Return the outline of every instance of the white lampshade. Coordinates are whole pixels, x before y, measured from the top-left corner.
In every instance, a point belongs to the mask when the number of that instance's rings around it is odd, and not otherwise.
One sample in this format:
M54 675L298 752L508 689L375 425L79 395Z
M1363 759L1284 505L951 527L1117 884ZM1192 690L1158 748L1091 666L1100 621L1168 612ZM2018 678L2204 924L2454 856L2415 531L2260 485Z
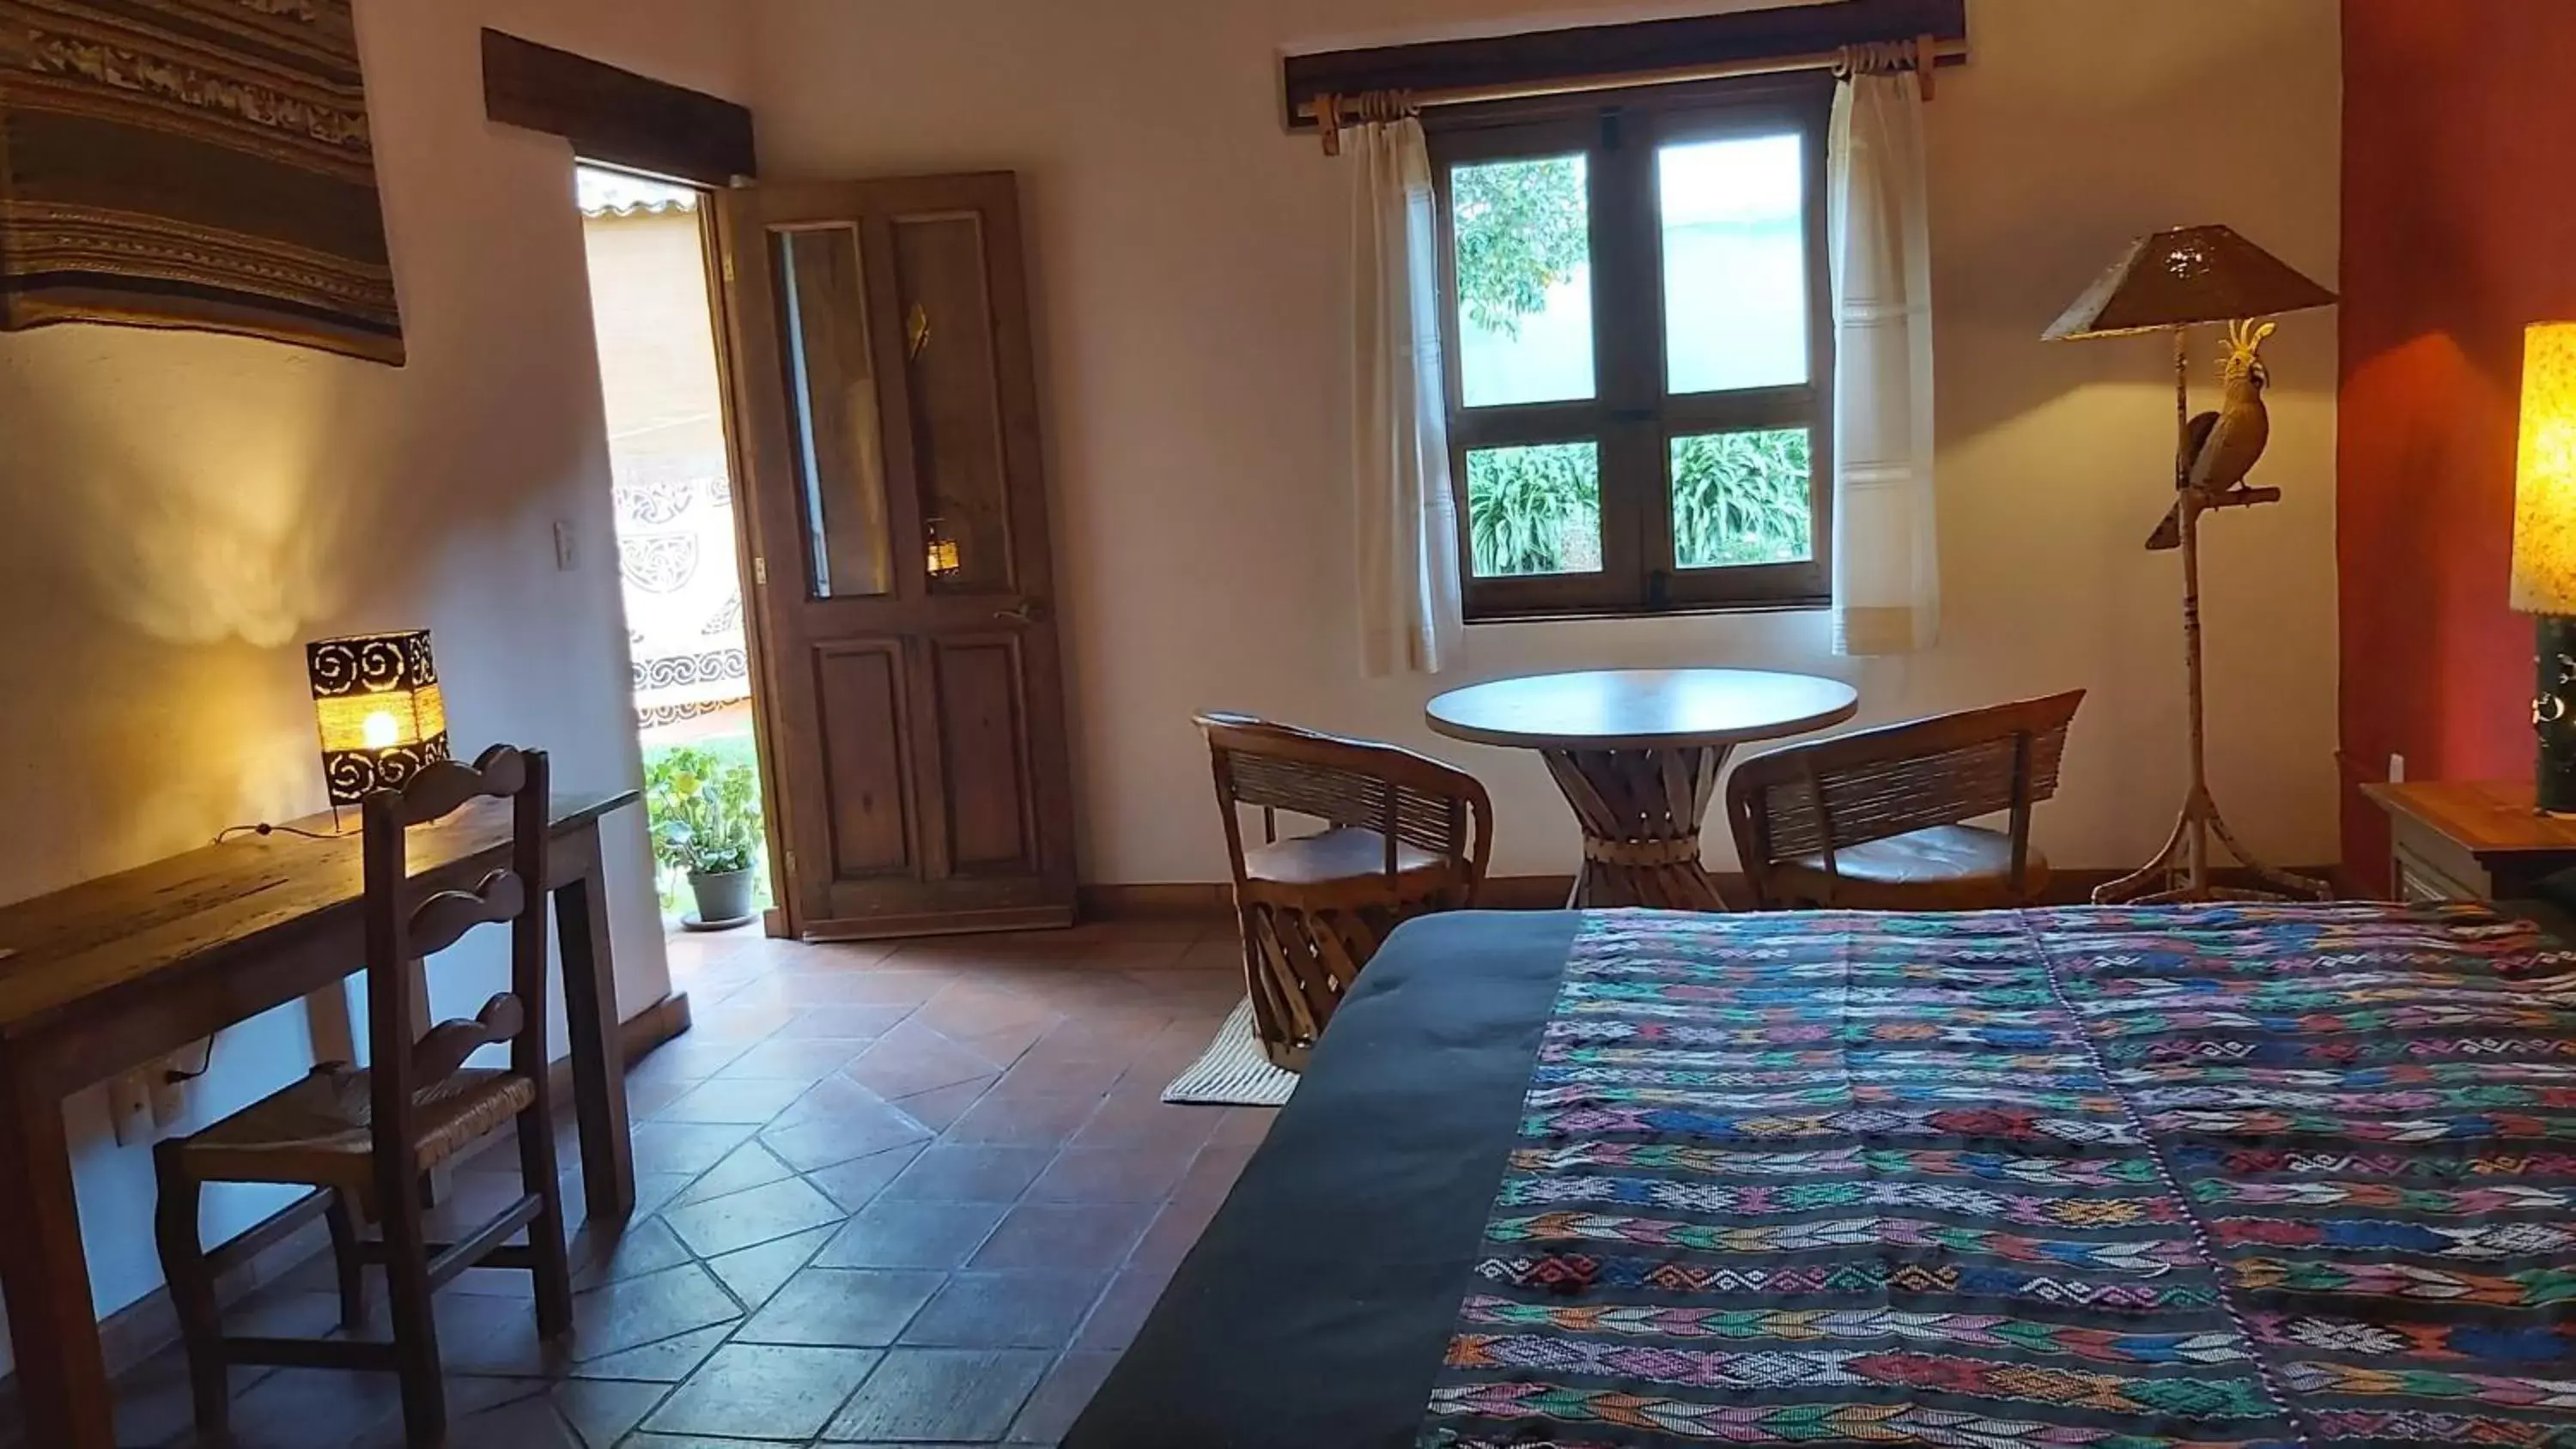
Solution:
M2513 609L2534 614L2576 615L2576 322L2535 323L2527 329L2522 390L2510 600Z

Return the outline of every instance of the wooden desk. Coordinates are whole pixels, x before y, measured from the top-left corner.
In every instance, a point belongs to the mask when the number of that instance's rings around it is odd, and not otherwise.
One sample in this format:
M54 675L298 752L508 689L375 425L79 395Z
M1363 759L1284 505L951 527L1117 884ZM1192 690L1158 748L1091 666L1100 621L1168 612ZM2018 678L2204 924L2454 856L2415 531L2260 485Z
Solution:
M334 985L364 966L361 839L356 833L321 842L280 833L197 850L0 910L0 1006L0 1276L30 1443L52 1449L112 1449L112 1409L77 1213L62 1099L265 1011ZM557 798L547 886L555 905L589 1221L623 1221L635 1202L598 820L638 799L627 792ZM488 801L412 833L413 874L436 888L467 886L507 860L508 813Z
M1426 722L1433 731L1469 742L1538 750L1581 825L1585 856L1569 906L1579 908L1634 906L1707 911L1727 909L1701 860L1701 827L1726 759L1737 744L1800 734L1847 720L1858 710L1857 692L1839 681L1795 674L1723 669L1594 671L1507 679L1442 694L1426 706Z
M2387 813L2391 824L2392 878L2398 900L2500 900L2531 897L2541 879L2576 866L2576 818L2541 815L2534 808L2534 788L2531 783L2421 782L2363 784L2362 793Z

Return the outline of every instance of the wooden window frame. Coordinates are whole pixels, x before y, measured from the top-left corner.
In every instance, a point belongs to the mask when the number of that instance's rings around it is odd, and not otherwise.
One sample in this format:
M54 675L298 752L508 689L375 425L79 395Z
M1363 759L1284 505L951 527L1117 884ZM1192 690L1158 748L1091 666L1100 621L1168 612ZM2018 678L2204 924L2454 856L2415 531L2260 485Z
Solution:
M1812 609L1830 605L1834 354L1825 187L1832 81L1822 75L1670 86L1433 111L1425 114L1438 197L1448 422L1466 619L1472 623L1555 617L1629 617L1700 611ZM1661 242L1654 164L1662 145L1795 130L1805 141L1810 378L1794 386L1690 394L1668 394ZM1457 323L1451 170L1461 164L1577 152L1587 154L1594 311L1595 396L1581 401L1466 407ZM1810 435L1811 557L1795 563L1681 569L1674 564L1669 500L1671 443L1679 436L1804 426ZM1473 571L1466 463L1468 452L1492 447L1590 441L1601 449L1602 567L1597 573L1479 577Z

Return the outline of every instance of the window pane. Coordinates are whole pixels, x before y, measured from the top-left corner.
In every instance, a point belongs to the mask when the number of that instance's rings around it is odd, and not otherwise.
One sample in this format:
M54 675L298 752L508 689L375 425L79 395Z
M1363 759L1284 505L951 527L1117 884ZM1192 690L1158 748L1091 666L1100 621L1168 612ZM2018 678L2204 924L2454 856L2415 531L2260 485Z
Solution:
M1456 258L1459 351L1464 404L1471 407L1588 399L1595 393L1586 157L1578 155L1458 166L1451 173Z
M1476 450L1467 454L1467 485L1473 573L1479 577L1600 572L1602 565L1598 445L1582 442Z
M813 597L887 594L893 584L880 430L867 329L865 281L856 226L780 230L772 234L797 486L811 549L809 576Z
M1693 568L1796 562L1812 559L1811 443L1806 429L1700 434L1675 438L1671 446L1671 506L1675 566Z
M1805 174L1801 137L1793 134L1671 145L1658 151L1658 176L1663 248L1669 391L1679 394L1798 384L1808 380L1808 284L1803 214Z
M924 554L933 593L1001 592L1013 588L1011 508L1004 451L995 323L987 290L987 242L979 214L968 212L899 217L893 222L899 299L904 315L916 469L922 491L921 508L930 537Z

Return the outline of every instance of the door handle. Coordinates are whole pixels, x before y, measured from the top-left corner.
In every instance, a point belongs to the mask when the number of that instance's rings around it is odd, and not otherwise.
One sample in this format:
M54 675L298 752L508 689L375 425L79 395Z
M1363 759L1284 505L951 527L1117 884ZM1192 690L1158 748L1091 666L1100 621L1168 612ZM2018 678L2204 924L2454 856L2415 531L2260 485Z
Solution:
M1007 609L996 611L994 618L998 621L1015 622L1027 625L1042 623L1046 620L1048 612L1044 603L1029 599Z

